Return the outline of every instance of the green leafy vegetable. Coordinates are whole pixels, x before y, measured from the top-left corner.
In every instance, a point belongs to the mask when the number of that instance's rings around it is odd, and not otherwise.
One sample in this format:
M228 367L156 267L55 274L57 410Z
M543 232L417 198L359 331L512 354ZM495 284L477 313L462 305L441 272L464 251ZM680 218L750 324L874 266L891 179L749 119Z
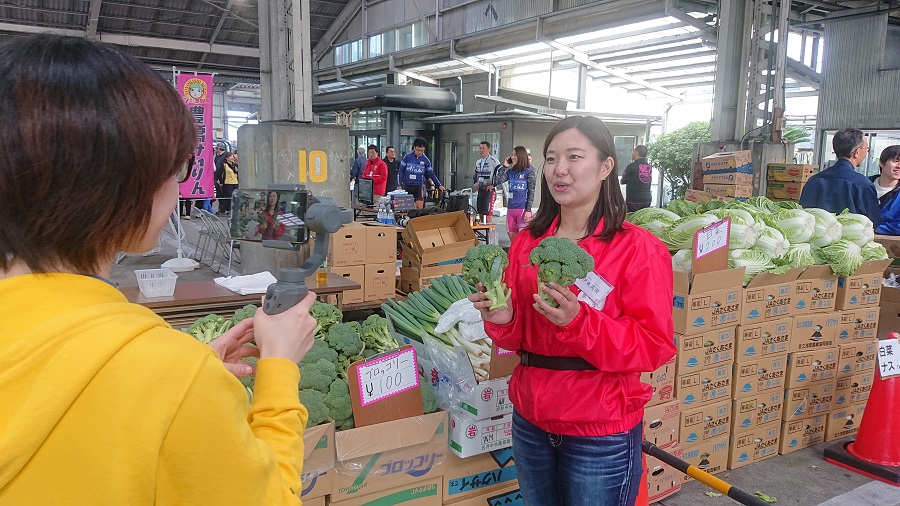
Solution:
M576 243L568 238L547 237L540 242L537 247L533 248L529 256L529 262L538 269L538 283L556 283L562 287L567 287L573 284L575 280L584 277L594 269L594 258ZM558 306L558 302L545 292L539 289L539 295L546 302L554 307Z
M773 496L769 496L759 491L754 491L754 495L761 500L768 503L773 503L777 502L777 499Z
M681 219L673 224L670 228L663 233L662 241L666 244L670 251L675 251L692 248L694 235L697 231L710 225L718 221L717 217L708 213L700 215L691 215Z
M814 235L808 241L812 244L821 248L829 245L836 241L841 239L842 233L842 226L834 214L823 209L815 208L809 208L804 210L815 217Z
M777 212L773 215L763 215L763 220L770 226L778 229L791 244L796 244L806 242L812 237L815 232L816 221L814 216L807 212L801 209L785 209Z
M821 249L822 256L831 267L834 273L838 275L847 276L853 274L860 266L864 262L860 246L851 241L842 239L826 247Z
M850 241L861 247L874 240L874 229L873 224L869 218L863 215L850 213L845 209L842 213L836 216L837 221L842 225L842 234L841 239Z
M780 231L771 227L765 227L760 234L754 246L754 248L766 254L769 258L773 259L782 257L788 251L790 244Z
M682 217L686 217L690 215L698 213L699 205L695 203L681 199L677 199L670 202L666 207L666 209Z
M884 260L889 258L886 250L883 245L875 242L869 242L861 248L861 254L864 261L879 260Z
M761 251L754 249L736 249L730 251L729 255L728 268L734 268L745 267L744 285L748 284L757 274L771 270L776 267L771 258Z
M692 255L692 249L684 249L676 252L672 257L673 265L673 271L691 273Z

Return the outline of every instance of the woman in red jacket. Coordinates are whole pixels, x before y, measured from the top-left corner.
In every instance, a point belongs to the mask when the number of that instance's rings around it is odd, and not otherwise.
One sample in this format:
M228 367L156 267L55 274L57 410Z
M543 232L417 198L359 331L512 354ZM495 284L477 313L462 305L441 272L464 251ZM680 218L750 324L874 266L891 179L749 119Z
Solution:
M370 179L373 181L373 196L376 204L379 197L386 195L387 177L387 166L384 161L380 159L377 145L368 145L368 159L363 172L363 178Z
M540 206L532 223L514 239L509 252L510 266L503 275L512 292L509 309L487 311L490 303L481 292L470 297L485 319L485 330L498 347L519 351L521 362L512 375L510 390L513 406L513 446L522 493L527 505L560 505L621 506L634 504L642 477L641 452L643 406L651 398L651 388L639 381L641 372L655 370L674 355L672 311L673 277L670 257L666 247L648 232L624 221L625 205L618 182L613 137L601 120L591 117L570 117L556 124L545 140ZM595 258L595 268L585 289L555 285L539 287L560 303L554 308L539 298L536 271L527 267L529 253L545 236L570 238Z

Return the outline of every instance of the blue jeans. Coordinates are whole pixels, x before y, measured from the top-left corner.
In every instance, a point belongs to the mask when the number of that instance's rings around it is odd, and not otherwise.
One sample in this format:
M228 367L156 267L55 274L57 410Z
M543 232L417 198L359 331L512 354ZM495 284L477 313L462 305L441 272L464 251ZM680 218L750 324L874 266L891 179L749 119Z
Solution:
M514 457L521 491L526 506L633 506L642 482L642 460L641 451L642 429L640 422L627 432L600 437L567 436L545 432L514 412L512 432Z

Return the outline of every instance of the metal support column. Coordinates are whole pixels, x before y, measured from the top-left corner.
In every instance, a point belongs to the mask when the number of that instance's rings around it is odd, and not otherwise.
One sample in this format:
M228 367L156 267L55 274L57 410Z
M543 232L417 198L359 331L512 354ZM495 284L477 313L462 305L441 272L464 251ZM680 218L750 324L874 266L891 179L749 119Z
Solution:
M309 7L309 0L274 0L270 2L259 2L260 61L261 93L262 103L260 120L290 119L310 122L313 118L311 102L313 89L312 80L312 64L310 40Z
M386 111L386 115L387 145L394 146L398 157L402 157L401 150L401 125L402 127L401 114L399 111Z
M750 23L745 23L745 9L743 0L721 0L719 6L719 24L716 53L717 66L715 75L713 109L711 128L711 140L715 142L739 139L742 134L743 119L746 109L746 99L742 93L743 84L748 80L748 66L747 55L744 49L744 42L749 36Z
M586 109L586 101L588 77L588 70L586 65L583 64L578 67L578 85L577 104L576 108L582 110Z

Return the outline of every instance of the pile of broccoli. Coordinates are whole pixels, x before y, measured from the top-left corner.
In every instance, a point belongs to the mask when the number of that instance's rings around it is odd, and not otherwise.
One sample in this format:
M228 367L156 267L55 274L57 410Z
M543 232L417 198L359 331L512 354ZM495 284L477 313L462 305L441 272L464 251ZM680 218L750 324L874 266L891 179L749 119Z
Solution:
M530 263L537 268L538 278L538 284L555 282L562 287L567 287L573 284L578 279L584 277L594 269L594 261L593 257L569 238L546 237L531 252L529 256ZM538 289L540 297L549 304L554 307L558 306L558 302L545 292Z
M299 364L301 377L299 385L300 400L306 408L309 414L307 428L320 424L330 417L334 420L338 431L354 427L348 382L345 378L340 377L337 365L339 358L338 352L330 347L325 340L315 339L313 347Z
M369 350L375 354L398 348L399 344L389 331L388 320L377 315L373 314L368 317L361 326L360 335L368 354Z
M462 268L463 279L473 285L480 282L486 290L486 295L491 302L490 310L507 308L510 292L502 279L503 270L508 266L509 262L507 254L500 246L491 244L481 244L469 250L465 255Z
M214 314L207 315L197 320L188 328L187 333L202 343L207 344L233 327L242 320L253 317L257 309L257 306L249 304L242 308L238 309L231 318L226 319L222 316Z
M318 301L314 301L309 314L316 320L317 324L315 331L315 337L324 337L332 326L337 323L341 323L343 316L340 310L333 305Z

